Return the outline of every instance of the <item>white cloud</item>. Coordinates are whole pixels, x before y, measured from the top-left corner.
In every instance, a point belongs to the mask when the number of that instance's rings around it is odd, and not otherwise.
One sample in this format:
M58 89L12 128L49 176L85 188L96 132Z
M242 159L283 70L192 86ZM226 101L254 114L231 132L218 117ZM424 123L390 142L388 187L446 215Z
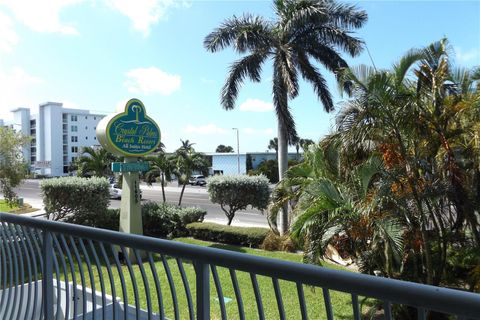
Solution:
M217 125L213 124L209 124L201 126L197 126L191 125L190 124L185 127L184 131L187 133L192 133L205 135L220 134L226 134L230 132L230 131L224 128L218 127Z
M181 84L181 77L178 75L172 75L154 67L150 67L148 68L139 68L130 70L126 74L128 78L124 83L129 92L147 94L158 93L165 96L171 94L179 89Z
M2 93L0 96L0 105L2 106L0 109L0 119L10 119L12 115L11 115L10 110L18 107L29 107L34 105L38 105L39 102L29 95L31 88L43 82L40 78L28 74L25 70L17 66L9 69L2 69L0 66L0 88L2 88Z
M480 57L480 49L478 48L473 48L469 50L465 51L460 47L455 46L457 47L454 47L456 58L459 62L464 63L472 62L479 63Z
M108 6L128 17L131 21L133 28L138 31L142 32L144 36L148 36L151 26L155 24L160 20L163 20L167 18L169 9L181 6L188 6L187 1L171 0L139 0L135 1L129 0L106 0Z
M12 12L17 20L21 22L31 29L37 32L41 32L58 33L70 35L75 35L79 33L76 28L60 21L60 12L65 8L82 2L84 0L43 0L39 1L23 0L0 0L0 5L3 5L9 8Z
M262 112L267 112L273 110L273 104L269 102L267 102L257 99L247 99L246 101L242 103L239 107L241 111Z
M274 135L274 130L271 128L261 129L250 128L246 128L242 129L242 132L248 135L261 135L270 136Z
M18 42L18 37L13 27L13 22L11 18L2 12L0 10L0 52L11 52L13 48Z

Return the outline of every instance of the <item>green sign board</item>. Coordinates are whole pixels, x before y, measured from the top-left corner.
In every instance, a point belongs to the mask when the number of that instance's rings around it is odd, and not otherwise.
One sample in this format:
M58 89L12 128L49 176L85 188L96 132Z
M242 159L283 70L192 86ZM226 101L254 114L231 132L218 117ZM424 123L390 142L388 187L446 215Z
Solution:
M137 99L132 99L127 102L124 112L118 113L104 118L97 127L97 135L100 142L106 149L113 153L131 157L143 156L148 154L155 150L160 143L160 130L155 121L146 115L145 107L141 101Z
M149 169L149 164L146 162L133 162L127 163L115 162L111 164L111 168L113 172L141 172L148 171Z

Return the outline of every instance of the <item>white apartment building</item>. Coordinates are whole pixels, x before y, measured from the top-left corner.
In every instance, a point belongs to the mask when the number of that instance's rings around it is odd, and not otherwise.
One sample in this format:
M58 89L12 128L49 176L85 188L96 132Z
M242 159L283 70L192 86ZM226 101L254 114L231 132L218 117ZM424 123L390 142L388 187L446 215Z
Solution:
M98 123L105 115L91 113L87 110L73 109L64 109L62 103L54 102L47 102L40 104L38 114L30 114L30 108L19 108L12 111L14 120L10 123L6 121L0 120L0 125L7 125L24 134L32 137L31 144L23 148L23 155L29 164L32 172L43 175L50 176L60 176L67 175L69 166L80 154L82 147L99 145L96 136L96 127Z

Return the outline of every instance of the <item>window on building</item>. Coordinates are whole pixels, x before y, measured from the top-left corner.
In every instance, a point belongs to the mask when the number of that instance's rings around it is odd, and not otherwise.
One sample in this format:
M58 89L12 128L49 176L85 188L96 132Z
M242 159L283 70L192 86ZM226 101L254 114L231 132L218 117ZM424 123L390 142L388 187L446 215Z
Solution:
M88 140L88 137L85 137L86 140Z
M94 117L94 120L96 120L96 117Z
M77 115L71 115L71 121L74 122L78 121Z
M94 137L94 140L96 140L96 137Z
M94 130L96 130L96 126L95 125Z
M77 126L71 126L71 131L73 132L77 132L78 130Z
M71 162L74 162L75 161L77 157L72 157L71 160Z
M77 153L78 151L78 147L76 146L72 146L71 149L72 154L73 153Z
M76 136L71 136L71 142L78 142L78 137Z

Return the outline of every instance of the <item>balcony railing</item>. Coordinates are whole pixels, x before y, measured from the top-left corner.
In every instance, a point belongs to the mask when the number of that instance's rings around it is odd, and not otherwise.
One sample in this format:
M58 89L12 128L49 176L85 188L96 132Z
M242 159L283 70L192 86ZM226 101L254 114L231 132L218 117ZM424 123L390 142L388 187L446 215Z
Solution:
M406 282L350 272L333 270L311 265L290 262L212 248L201 247L165 240L69 224L0 213L0 319L190 319L231 318L236 319L255 318L264 319L273 317L266 314L266 310L275 309L275 319L297 319L318 318L319 314L313 314L313 303L320 305L327 319L337 319L333 293L338 291L350 297L349 314L341 318L361 319L361 298L370 297L381 302L385 319L391 319L392 307L399 304L414 307L417 319L426 319L429 312L434 311L456 316L460 319L480 319L480 295L461 291ZM287 285L295 287L296 296L283 298L282 291ZM305 291L315 289L320 299L308 303ZM248 288L238 281L240 274L247 275L250 282ZM233 288L231 295L236 297L230 301L224 294L228 287ZM270 284L267 289L258 284L266 278ZM246 314L245 310L254 307L254 314ZM291 316L291 309L297 309L297 316ZM253 294L247 295L245 290L252 290ZM219 277L220 272L228 277Z

